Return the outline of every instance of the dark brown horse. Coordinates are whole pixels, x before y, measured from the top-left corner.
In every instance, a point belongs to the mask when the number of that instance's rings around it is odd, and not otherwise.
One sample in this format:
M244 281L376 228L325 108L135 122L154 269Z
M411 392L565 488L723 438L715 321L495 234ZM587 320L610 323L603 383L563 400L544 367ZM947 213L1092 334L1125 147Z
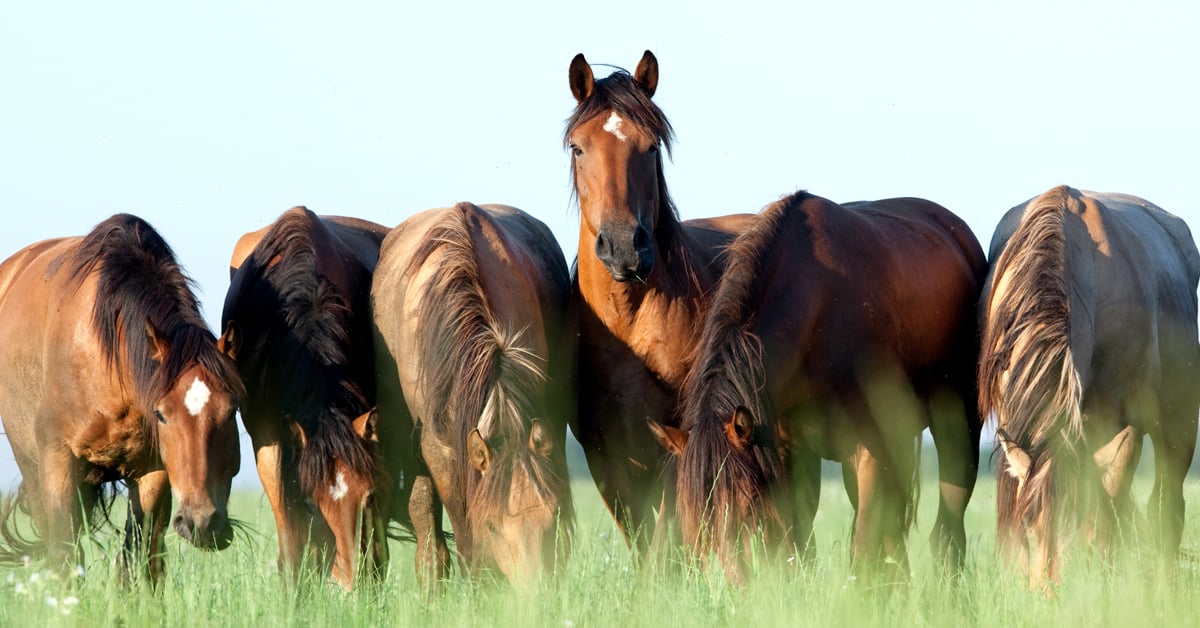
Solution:
M320 565L332 580L349 589L359 569L359 556L364 553L369 572L386 568L387 551L381 514L375 506L377 490L388 489L377 456L370 411L375 401L374 359L369 308L370 281L387 228L370 222L344 217L319 217L301 206L285 212L274 224L240 238L231 262L231 285L226 298L223 317L231 350L248 390L241 407L242 419L253 442L259 475L275 515L282 569L294 573L304 561L306 547L315 550L308 563Z
M998 472L998 546L1025 571L1035 587L1059 580L1066 547L1075 533L1087 533L1093 546L1107 549L1117 528L1132 529L1133 506L1129 488L1146 434L1154 445L1155 483L1148 505L1160 551L1171 566L1179 547L1184 519L1183 481L1194 452L1200 408L1200 348L1197 341L1197 286L1200 275L1200 257L1185 222L1144 200L1127 195L1084 192L1063 186L1009 210L996 229L990 252L992 263L982 311L984 335L979 374L979 407L984 416L995 416L1001 450Z
M692 370L684 388L682 429L660 428L664 442L678 457L678 510L685 541L702 557L715 552L733 581L743 579L751 542L760 539L774 549L809 548L819 494L821 457L842 462L847 492L856 510L851 547L852 564L896 581L908 576L904 535L911 520L917 457L914 445L924 427L930 427L938 450L941 498L932 544L951 569L960 566L965 544L963 514L976 480L981 425L973 411L973 372L978 352L974 313L987 267L982 250L965 223L942 207L921 199L903 198L841 205L801 192L774 203L728 248L726 272L717 285Z
M145 560L149 575L156 581L162 574L165 528L169 520L180 535L198 547L222 549L231 544L232 530L226 510L231 481L240 466L235 414L243 386L232 361L223 354L201 317L196 299L170 248L148 223L123 213L102 222L88 236L49 240L33 244L0 264L0 414L24 481L19 492L7 501L2 516L7 558L46 551L53 566L78 558L73 545L85 522L105 506L101 487L122 480L130 490L125 563ZM30 540L15 527L14 509L28 511L41 538ZM180 501L175 518L170 518L172 495Z
M579 249L573 296L580 319L580 373L578 422L571 427L586 452L591 473L604 500L627 539L644 547L651 541L656 509L662 514L673 506L672 485L661 465L665 455L648 428L648 420L677 426L676 407L705 309L705 295L722 271L719 252L752 217L748 214L680 222L663 177L663 151L670 151L673 131L664 114L651 99L658 84L658 60L646 50L633 75L620 71L597 81L582 54L570 64L569 81L578 106L568 122L564 140L572 152L572 176L581 211Z
M412 524L418 543L416 560L419 575L428 586L446 574L449 556L442 533L441 505L449 512L462 565L467 572L495 566L515 584L525 584L549 569L566 548L573 517L565 457L565 433L573 407L569 389L573 383L574 331L566 315L570 277L561 250L545 225L517 209L499 205L477 206L462 202L458 206L419 213L395 228L384 243L372 288L379 384L379 439L393 476L403 478L403 498L394 502L393 517Z

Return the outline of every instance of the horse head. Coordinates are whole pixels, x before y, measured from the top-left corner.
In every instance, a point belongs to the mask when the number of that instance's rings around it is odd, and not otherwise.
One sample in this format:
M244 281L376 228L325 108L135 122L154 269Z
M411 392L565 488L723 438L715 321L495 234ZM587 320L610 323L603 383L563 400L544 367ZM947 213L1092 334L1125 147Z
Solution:
M470 463L480 475L467 510L472 551L477 565L498 568L514 586L524 586L536 581L543 573L553 572L556 562L565 546L558 534L560 519L567 521L570 505L565 478L555 466L556 448L561 449L550 429L540 419L533 419L526 438L492 438L490 443L476 428L469 433L467 447Z
M208 356L178 370L178 375L152 407L158 449L178 506L171 524L180 536L201 549L225 549L232 541L232 527L226 510L232 479L240 467L240 453L235 415L242 393L242 386L235 367L227 357L214 350ZM146 327L152 359L161 364L171 360L172 351L180 349L148 323Z
M330 461L324 468L328 477L316 477L302 472L301 480L305 501L312 518L311 542L324 543L335 548L329 565L331 581L350 591L360 568L379 571L386 569L388 554L385 534L387 519L381 508L378 493L387 483L380 481L378 468L373 464L352 464L344 456L326 456ZM356 418L352 423L355 436L363 441L369 451L373 451L377 442L377 412L373 409ZM302 450L310 445L310 440L295 423L297 431L296 437ZM361 553L368 563L360 566L357 561Z
M576 56L569 67L570 88L578 104L568 123L565 141L572 154L572 175L581 210L583 237L594 240L594 254L617 282L645 280L655 264L655 234L663 212L672 213L662 174L663 164L660 146L669 151L672 131L663 113L651 100L658 82L658 64L653 54L646 50L633 75L620 71L597 81L582 53Z
M700 420L687 430L655 423L650 423L651 431L677 462L677 511L684 543L703 560L714 554L731 582L743 583L756 546L785 546L791 531L782 513L790 509L786 491L779 491L780 460L779 445L768 428L758 424L746 407L737 407L727 420Z

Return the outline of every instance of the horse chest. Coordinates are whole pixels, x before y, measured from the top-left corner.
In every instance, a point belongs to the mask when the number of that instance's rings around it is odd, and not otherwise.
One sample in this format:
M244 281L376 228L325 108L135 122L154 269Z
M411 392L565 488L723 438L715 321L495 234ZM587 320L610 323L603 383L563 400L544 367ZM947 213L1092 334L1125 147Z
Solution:
M70 442L73 453L78 457L101 469L114 472L122 477L136 477L153 466L154 452L151 436L144 427L142 416L125 414L115 418L96 416L83 427Z

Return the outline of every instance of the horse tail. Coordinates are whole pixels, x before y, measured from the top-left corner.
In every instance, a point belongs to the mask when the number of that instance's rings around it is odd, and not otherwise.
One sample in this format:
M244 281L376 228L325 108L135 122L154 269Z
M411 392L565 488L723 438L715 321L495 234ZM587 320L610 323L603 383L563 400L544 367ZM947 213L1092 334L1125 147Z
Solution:
M19 565L28 559L44 555L46 550L46 542L37 536L36 529L28 532L22 529L21 520L29 517L29 502L23 482L17 490L0 499L0 564L9 565Z
M1042 513L1063 512L1073 492L1056 488L1056 479L1072 472L1064 467L1078 458L1075 446L1082 439L1081 378L1075 366L1070 345L1070 301L1064 216L1070 199L1070 188L1058 187L1029 203L1017 228L994 263L986 311L979 371L978 405L982 417L996 416L997 432L1006 451L999 457L998 492L998 533L1003 547L1022 542L1023 525Z

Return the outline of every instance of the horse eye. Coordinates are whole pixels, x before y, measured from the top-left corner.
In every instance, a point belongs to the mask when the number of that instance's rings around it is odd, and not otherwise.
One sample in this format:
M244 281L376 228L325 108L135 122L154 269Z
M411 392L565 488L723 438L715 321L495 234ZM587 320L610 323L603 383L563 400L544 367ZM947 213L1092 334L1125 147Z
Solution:
M166 424L166 420L165 417L161 411L156 409L154 412L155 417L160 424Z
M574 156L577 157L581 156L583 153L582 149L577 145L571 143L570 148Z
M653 145L648 149L647 154L648 154L652 155L657 153L659 149L657 144L656 144L654 145Z

